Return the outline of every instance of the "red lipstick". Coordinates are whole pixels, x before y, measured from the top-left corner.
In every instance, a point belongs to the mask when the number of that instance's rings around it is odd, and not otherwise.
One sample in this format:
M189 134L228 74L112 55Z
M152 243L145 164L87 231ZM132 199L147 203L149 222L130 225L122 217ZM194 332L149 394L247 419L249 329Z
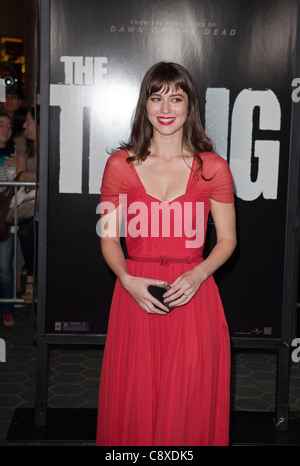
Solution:
M158 122L163 125L168 125L172 124L175 120L177 118L173 117L157 117Z

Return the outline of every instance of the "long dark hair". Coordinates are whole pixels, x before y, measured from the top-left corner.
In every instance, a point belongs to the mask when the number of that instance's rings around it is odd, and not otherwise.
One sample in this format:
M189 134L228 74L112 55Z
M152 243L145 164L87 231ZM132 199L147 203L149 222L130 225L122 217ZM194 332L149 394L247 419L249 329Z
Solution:
M167 93L171 87L175 87L176 90L180 88L187 94L189 105L187 118L183 128L183 142L193 155L198 162L202 177L204 178L202 170L203 164L200 154L203 152L209 152L213 150L213 144L206 134L203 128L200 116L200 109L195 86L192 78L189 72L182 66L176 63L168 62L159 62L150 68L145 75L141 85L138 101L132 125L131 135L128 142L121 145L120 148L129 150L133 152L134 156L128 157L127 161L130 162L134 160L144 161L150 153L149 147L153 133L153 128L148 118L146 108L147 100L152 94L162 90Z
M14 114L12 118L13 123L14 127L14 137L18 137L23 135L24 131L23 126L26 119L26 116L28 111L27 107L22 107L18 109L17 109Z
M36 154L36 141L28 140L30 139L26 138L27 150L27 158L30 158L35 156ZM27 108L27 113L30 113L32 117L35 122L36 128L39 123L39 111L38 107L32 106L31 106Z

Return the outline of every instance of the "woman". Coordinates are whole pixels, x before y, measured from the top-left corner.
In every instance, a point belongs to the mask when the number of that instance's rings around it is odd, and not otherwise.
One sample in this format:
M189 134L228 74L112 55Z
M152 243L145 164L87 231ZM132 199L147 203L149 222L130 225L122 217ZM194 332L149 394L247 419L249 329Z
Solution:
M212 275L231 256L236 244L234 199L232 178L227 163L212 151L212 144L205 134L201 124L195 87L188 72L178 64L161 62L155 65L147 72L142 83L130 140L108 159L101 186L101 204L103 208L101 245L104 258L117 277L111 308L109 324L101 375L97 439L97 445L129 446L178 445L228 445L230 370L230 343L227 325L219 294ZM209 210L213 216L218 241L209 256L203 261L203 248L198 229L204 237ZM119 210L123 210L127 237L128 260L124 256L119 239ZM148 285L160 285L166 281L171 287L164 294L164 305L150 294ZM115 235L106 227L116 221ZM152 213L160 209L163 214L154 218ZM116 210L106 213L105 208L113 205ZM168 230L161 223L171 219ZM167 304L174 307L169 313ZM119 199L127 201L120 204Z
M32 215L21 223L19 226L18 233L27 271L27 277L24 296L24 301L28 303L33 302L34 270L34 222L33 218L34 210L34 200L32 200L31 205ZM18 165L19 181L32 182L36 182L36 169L37 165L36 150L36 133L35 108L31 107L27 112L25 121L23 127L26 133L27 143L27 151L26 155L18 157Z
M13 288L14 284L13 279L13 271L12 267L14 252L14 233L10 233L8 237L5 241L0 241L0 299L11 299L13 296ZM7 114L2 112L0 115L0 149L8 148L11 147L11 155L8 157L0 157L0 181L9 181L8 171L8 167L16 164L14 144L12 138L13 133L11 117ZM5 326L10 327L15 325L15 321L13 317L14 307L12 303L2 303L0 306L0 316L3 317L3 322ZM0 192L4 189L0 187Z

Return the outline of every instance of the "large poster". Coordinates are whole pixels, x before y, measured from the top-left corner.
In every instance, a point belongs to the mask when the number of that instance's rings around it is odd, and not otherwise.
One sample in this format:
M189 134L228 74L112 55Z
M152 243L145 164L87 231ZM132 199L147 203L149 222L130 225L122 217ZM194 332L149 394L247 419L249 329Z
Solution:
M129 0L125 2L94 0L52 0L50 23L50 132L48 178L48 218L46 321L46 333L105 334L115 278L106 265L101 254L98 227L101 178L107 157L129 136L131 118L134 110L142 77L149 67L161 60L178 62L190 71L195 81L200 99L203 123L207 133L215 143L215 150L228 161L234 178L238 234L238 247L231 259L214 275L219 286L232 338L280 338L281 332L286 212L292 101L291 97L297 24L297 2L293 0L162 0ZM214 226L210 224L208 250L214 242Z

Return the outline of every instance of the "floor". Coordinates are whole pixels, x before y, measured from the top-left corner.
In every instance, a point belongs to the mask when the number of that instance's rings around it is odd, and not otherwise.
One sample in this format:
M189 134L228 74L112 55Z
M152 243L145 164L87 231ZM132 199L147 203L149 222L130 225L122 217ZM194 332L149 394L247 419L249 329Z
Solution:
M0 321L0 337L6 342L6 362L0 363L0 446L32 445L47 446L56 444L55 440L21 442L6 438L15 412L23 409L31 412L35 402L36 363L36 349L33 337L34 331L31 306L19 305L16 309L15 317L17 324L14 328L6 328ZM66 345L58 347L51 347L49 357L49 408L70 410L74 408L88 412L96 412L98 397L99 380L103 351L103 347L90 347L82 346L72 347ZM271 416L275 409L276 369L276 354L272 352L250 351L233 351L232 362L232 411L238 413L250 412L267 413ZM294 364L291 360L289 407L291 412L300 417L300 362ZM94 442L91 437L90 441L69 443L60 441L58 445L70 445L93 446ZM300 428L298 438L300 446Z

